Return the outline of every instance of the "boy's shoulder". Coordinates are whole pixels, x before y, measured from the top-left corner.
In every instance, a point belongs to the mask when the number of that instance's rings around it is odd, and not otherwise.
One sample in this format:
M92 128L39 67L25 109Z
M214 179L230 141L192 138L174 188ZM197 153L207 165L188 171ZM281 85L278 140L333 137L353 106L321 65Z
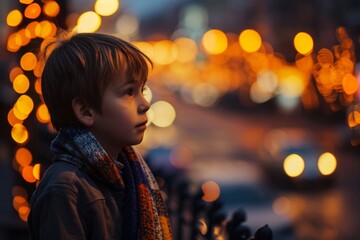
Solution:
M104 199L106 195L110 194L110 191L88 174L79 167L74 165L67 162L60 161L56 161L49 166L37 187L33 195L33 198L40 199L52 194L62 194L66 195L70 197L74 197L82 201L92 201L100 199Z

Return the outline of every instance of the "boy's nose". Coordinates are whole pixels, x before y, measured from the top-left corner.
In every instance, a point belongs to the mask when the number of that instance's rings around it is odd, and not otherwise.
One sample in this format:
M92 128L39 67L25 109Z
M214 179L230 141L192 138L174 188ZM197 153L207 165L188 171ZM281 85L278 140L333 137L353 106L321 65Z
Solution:
M150 103L143 97L142 96L141 101L139 105L139 109L140 113L146 113L150 108Z

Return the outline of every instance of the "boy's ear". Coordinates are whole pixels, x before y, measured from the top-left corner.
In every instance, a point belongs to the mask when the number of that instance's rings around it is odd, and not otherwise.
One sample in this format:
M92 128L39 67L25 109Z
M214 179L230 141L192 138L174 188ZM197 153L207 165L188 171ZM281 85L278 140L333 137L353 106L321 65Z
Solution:
M88 104L83 100L79 98L76 98L72 100L72 108L75 115L79 122L88 127L92 126L94 122L94 110L88 106Z

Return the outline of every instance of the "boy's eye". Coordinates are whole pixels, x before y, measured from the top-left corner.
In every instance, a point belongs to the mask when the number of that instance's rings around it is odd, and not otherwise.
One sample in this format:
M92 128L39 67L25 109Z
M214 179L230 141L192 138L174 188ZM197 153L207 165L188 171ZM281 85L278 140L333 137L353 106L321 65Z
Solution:
M132 96L134 94L134 90L135 89L131 88L127 90L126 93L127 95Z

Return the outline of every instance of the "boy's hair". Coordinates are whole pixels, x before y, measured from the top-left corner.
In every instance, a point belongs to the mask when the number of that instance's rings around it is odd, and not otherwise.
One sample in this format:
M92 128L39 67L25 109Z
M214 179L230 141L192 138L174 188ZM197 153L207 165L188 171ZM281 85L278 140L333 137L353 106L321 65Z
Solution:
M72 107L72 100L78 98L101 113L101 108L103 93L109 82L121 74L126 68L126 76L130 79L135 79L136 81L145 82L148 74L148 67L147 62L151 64L151 60L143 53L133 45L125 41L113 36L99 33L72 33L66 32L59 35L56 40L52 41L45 47L40 56L43 60L45 65L42 74L41 84L43 99L49 111L52 123L55 129L59 130L63 127L68 126L81 125L75 116Z

